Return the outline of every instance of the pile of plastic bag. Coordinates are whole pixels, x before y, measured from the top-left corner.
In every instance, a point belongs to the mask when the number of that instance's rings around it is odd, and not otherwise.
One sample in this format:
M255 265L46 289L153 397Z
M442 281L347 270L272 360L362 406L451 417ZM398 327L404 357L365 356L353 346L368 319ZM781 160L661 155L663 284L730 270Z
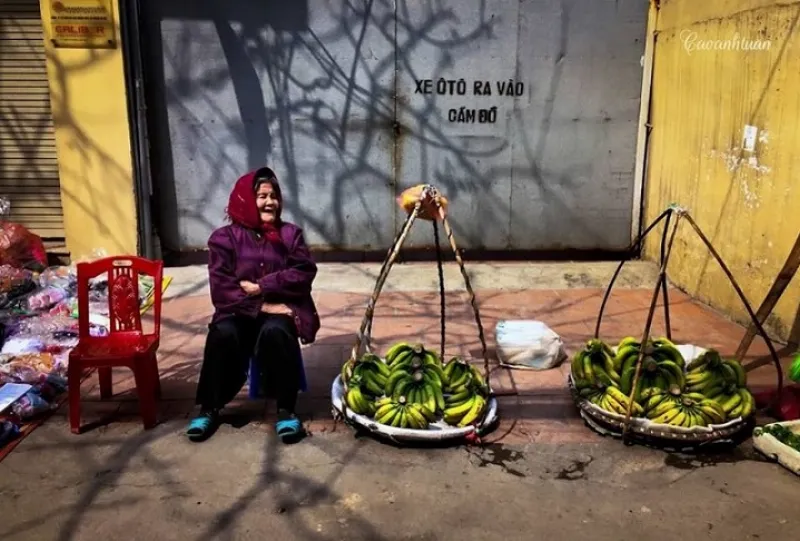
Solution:
M21 425L57 407L59 398L67 389L66 374L70 351L78 344L77 274L75 266L48 267L43 245L40 239L21 225L5 221L0 216L0 391L6 383L31 385L27 392L0 413L0 448L20 434ZM90 282L90 331L93 336L105 336L108 331L108 285L106 276L102 275ZM153 293L153 278L140 276L140 305ZM8 213L8 202L0 197L0 215ZM94 257L104 257L104 253L96 253Z

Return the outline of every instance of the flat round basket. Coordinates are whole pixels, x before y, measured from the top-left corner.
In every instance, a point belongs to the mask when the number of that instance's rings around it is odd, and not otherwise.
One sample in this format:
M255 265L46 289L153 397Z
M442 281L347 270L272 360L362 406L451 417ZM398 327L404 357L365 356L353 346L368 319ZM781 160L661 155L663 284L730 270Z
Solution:
M641 442L667 450L683 450L711 444L730 443L738 443L740 434L749 426L753 426L754 414L745 418L739 417L722 424L687 428L655 423L646 418L632 417L629 426L629 433ZM580 411L581 416L589 427L603 435L622 438L625 416L607 411L580 396L570 373L567 380L572 397ZM689 344L675 345L688 364L707 349Z
M331 392L333 408L340 414L344 414L347 420L354 424L366 429L370 432L397 441L405 441L430 442L461 439L471 434L477 430L478 432L491 426L497 419L497 400L492 395L488 400L486 413L482 423L462 428L453 427L440 420L429 425L428 429L423 430L398 428L378 423L373 419L354 412L349 408L343 408L344 386L341 380L341 376L337 376L332 385Z

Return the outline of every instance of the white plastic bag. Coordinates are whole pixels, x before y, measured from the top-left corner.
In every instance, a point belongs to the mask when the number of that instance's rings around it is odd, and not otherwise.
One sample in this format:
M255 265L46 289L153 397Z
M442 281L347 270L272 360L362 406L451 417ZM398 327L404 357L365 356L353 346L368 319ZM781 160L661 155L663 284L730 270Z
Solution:
M497 354L501 364L506 367L539 370L547 370L558 366L566 357L562 341L559 335L542 322L534 320L517 320L515 321L499 321L496 327L496 344Z

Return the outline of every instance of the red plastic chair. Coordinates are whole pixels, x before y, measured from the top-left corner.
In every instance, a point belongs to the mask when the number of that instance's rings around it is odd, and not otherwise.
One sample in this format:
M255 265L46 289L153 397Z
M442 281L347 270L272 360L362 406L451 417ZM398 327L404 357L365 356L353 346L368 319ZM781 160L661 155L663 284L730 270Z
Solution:
M160 396L161 389L157 363L157 353L160 337L162 293L163 262L136 257L111 257L77 265L79 325L79 344L70 352L68 370L69 417L72 432L79 435L81 426L80 389L82 375L87 368L98 368L101 399L112 397L112 367L127 367L133 370L140 408L145 430L154 427L157 422L157 400ZM110 335L103 337L92 337L90 333L89 312L89 280L104 273L108 273ZM154 280L154 333L143 334L138 294L138 280L140 273L152 276Z

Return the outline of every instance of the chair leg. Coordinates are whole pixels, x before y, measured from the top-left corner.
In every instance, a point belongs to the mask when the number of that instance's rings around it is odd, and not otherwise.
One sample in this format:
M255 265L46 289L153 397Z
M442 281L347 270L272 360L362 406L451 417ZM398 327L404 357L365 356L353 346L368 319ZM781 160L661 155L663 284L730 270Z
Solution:
M81 422L81 391L80 387L82 371L80 366L76 361L72 361L68 366L68 392L70 429L73 434L80 434Z
M155 384L155 394L157 399L160 399L162 394L159 370L158 368L157 355L153 353L151 360L151 364L153 377Z
M152 377L151 366L139 366L133 369L134 374L139 403L140 411L143 421L145 429L152 429L157 423L157 407L155 381Z
M100 396L103 400L111 398L113 394L112 389L112 371L111 367L99 367L98 370L99 381L100 391Z

